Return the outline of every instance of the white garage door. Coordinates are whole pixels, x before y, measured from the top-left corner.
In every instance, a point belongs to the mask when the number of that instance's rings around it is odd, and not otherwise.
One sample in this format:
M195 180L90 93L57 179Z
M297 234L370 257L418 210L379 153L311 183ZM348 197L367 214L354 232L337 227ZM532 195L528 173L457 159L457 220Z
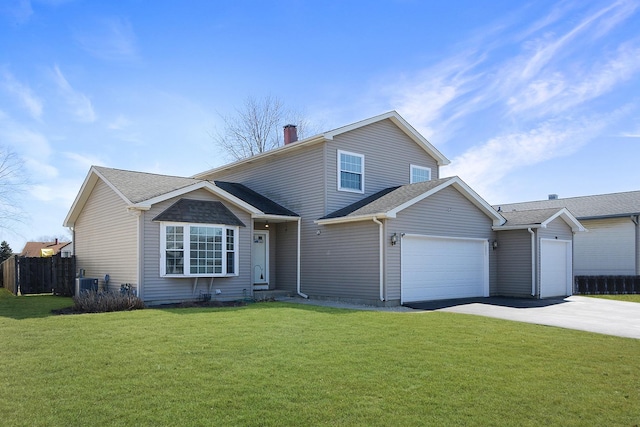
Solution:
M566 296L571 294L571 246L569 241L550 239L541 239L540 286L540 297L545 298L561 296Z
M401 249L401 297L402 303L420 301L485 296L489 296L488 257L488 241L483 239L469 239L408 235L403 237Z

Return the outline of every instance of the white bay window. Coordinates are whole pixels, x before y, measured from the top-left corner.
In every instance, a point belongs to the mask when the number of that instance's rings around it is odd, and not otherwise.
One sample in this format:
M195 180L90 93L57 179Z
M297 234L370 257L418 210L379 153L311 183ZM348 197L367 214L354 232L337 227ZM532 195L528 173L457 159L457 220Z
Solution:
M223 225L179 223L172 223L162 222L161 227L161 276L188 277L206 277L229 276L237 275L238 264L237 245L238 227Z

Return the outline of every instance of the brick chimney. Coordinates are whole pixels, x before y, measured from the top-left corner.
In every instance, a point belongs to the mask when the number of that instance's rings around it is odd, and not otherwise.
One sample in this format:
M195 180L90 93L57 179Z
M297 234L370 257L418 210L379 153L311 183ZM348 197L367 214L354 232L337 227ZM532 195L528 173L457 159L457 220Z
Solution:
M297 133L297 129L296 125L290 124L284 126L284 144L287 145L291 143L296 142L298 139Z

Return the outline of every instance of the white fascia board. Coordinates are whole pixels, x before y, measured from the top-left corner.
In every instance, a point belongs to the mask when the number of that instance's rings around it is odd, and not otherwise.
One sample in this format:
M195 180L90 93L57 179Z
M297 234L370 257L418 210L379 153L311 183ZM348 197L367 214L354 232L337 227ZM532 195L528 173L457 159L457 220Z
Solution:
M554 220L559 217L560 217L571 227L572 231L577 232L582 232L586 230L582 224L565 208L561 208L558 212L542 223L542 226L545 227Z
M301 217L295 216L278 215L270 214L265 214L259 213L261 214L253 214L251 215L252 219L276 220L294 221L296 221Z
M353 216L349 216L334 218L314 220L314 223L320 225L327 225L343 223L355 222L360 221L371 220L374 218L380 219L395 218L395 215L391 215L387 213L379 213L377 214L372 214Z
M496 226L492 226L492 230L495 231L519 230L535 229L542 228L547 228L539 224L526 224L522 225L504 226L500 225Z
M384 120L389 119L408 136L415 142L419 144L426 152L436 160L438 165L442 166L450 164L450 161L425 138L403 118L394 110L363 120L335 129L324 134L325 138L329 140L333 140L335 136Z
M178 189L130 206L133 209L148 210L153 205L160 202L189 193L199 189L204 189L209 191L252 214L264 214L260 210L216 186L211 182L207 181L203 181Z
M460 193L488 216L492 218L494 227L504 224L506 220L464 182L459 177L455 176L450 178L449 180L430 190L406 202L387 212L387 215L391 215L394 216L401 211L449 186L454 186Z
M218 167L191 176L191 178L200 179L205 179L207 176L231 169L244 164L249 164L269 157L278 155L284 152L293 151L321 142L325 141L324 135L320 134L301 140L249 157Z
M113 190L127 205L131 205L131 201L99 172L92 166L89 171L72 205L63 223L63 226L70 227L74 226L75 221L84 207L85 204L98 181L101 180Z

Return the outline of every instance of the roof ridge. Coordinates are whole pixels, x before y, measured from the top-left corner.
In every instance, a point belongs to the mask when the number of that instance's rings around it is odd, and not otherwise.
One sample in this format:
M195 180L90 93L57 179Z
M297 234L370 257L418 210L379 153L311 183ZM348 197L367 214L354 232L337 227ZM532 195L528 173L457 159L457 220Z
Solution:
M138 171L126 169L105 167L105 166L92 165L91 167L97 170L108 170L138 174L142 174L149 175L166 177L173 178L188 179L196 181L208 181L208 180L186 176L172 175L152 172Z

